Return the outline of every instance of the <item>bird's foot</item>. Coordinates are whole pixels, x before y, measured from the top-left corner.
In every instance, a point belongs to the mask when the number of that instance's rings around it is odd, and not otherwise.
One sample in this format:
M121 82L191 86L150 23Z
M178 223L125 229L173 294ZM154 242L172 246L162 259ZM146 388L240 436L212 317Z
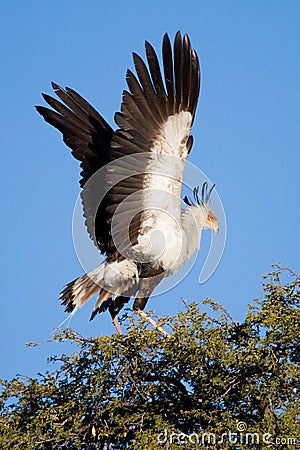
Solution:
M140 315L140 317L144 318L145 319L156 329L161 332L164 336L169 337L170 337L170 334L159 325L145 312L141 310L136 310L135 312Z

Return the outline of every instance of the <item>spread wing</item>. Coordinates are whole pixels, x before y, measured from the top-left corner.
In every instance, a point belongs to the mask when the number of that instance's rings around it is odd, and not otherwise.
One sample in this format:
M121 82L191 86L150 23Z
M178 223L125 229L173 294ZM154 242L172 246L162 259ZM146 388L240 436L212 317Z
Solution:
M110 162L110 147L111 141L114 131L98 112L82 97L72 89L68 87L64 89L56 84L52 83L53 90L61 101L59 101L47 94L43 94L43 98L53 109L42 106L36 106L37 111L41 114L46 121L56 128L62 133L64 142L72 149L72 154L77 160L81 161L80 167L82 168L80 185L83 188L81 194L83 205L85 221L89 234L102 253L109 252L109 243L111 239L110 232L110 227L106 220L102 218L106 216L107 198L103 199L98 208L98 216L103 220L98 220L95 227L95 192L88 188L88 182L96 172ZM99 192L105 186L98 186Z
M109 194L108 219L112 224L113 244L123 251L138 242L141 235L158 222L159 216L152 214L153 210L168 210L176 220L181 214L181 194L184 163L192 147L191 127L193 122L200 89L200 70L197 54L192 48L187 34L182 38L178 31L175 38L173 53L168 35L164 35L162 52L163 60L163 75L161 72L157 56L152 46L146 41L146 52L148 68L140 57L134 53L133 56L137 77L128 69L126 77L129 91L124 91L121 112L115 115L115 120L119 128L114 134L111 144L111 157L116 165L107 176L107 180L111 187ZM125 230L129 226L128 236Z

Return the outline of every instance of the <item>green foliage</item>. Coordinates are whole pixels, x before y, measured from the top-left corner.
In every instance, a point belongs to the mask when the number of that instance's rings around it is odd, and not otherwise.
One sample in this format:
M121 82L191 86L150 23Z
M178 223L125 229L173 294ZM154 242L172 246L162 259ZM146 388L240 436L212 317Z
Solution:
M127 333L123 336L114 335L95 338L83 338L70 329L59 330L53 337L54 341L70 340L79 347L75 353L52 358L60 367L35 379L20 377L4 382L0 403L0 449L135 449L195 449L199 448L222 449L295 449L300 442L299 365L300 316L299 311L299 278L290 275L287 270L276 267L274 272L265 277L263 298L250 305L245 320L241 323L236 323L222 306L207 298L204 303L212 308L211 315L205 312L202 304L185 304L185 310L174 317L166 317L158 323L171 332L169 338L149 328L147 323L132 316L127 319ZM280 281L289 275L286 284Z

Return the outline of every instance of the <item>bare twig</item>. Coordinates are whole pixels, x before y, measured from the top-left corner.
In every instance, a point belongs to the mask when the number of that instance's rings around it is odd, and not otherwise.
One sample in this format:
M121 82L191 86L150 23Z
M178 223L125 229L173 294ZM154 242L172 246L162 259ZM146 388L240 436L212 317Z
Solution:
M297 278L300 276L297 274L291 269L287 267L283 267L278 264L274 264L274 268L275 267L278 269L287 271L293 276Z

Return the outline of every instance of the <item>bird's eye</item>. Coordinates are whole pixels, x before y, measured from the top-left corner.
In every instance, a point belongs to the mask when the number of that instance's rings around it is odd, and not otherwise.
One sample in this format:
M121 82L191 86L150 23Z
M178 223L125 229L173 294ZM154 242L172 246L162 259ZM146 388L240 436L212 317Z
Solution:
M214 221L215 219L213 215L212 214L208 214L207 216L207 220L210 221Z

